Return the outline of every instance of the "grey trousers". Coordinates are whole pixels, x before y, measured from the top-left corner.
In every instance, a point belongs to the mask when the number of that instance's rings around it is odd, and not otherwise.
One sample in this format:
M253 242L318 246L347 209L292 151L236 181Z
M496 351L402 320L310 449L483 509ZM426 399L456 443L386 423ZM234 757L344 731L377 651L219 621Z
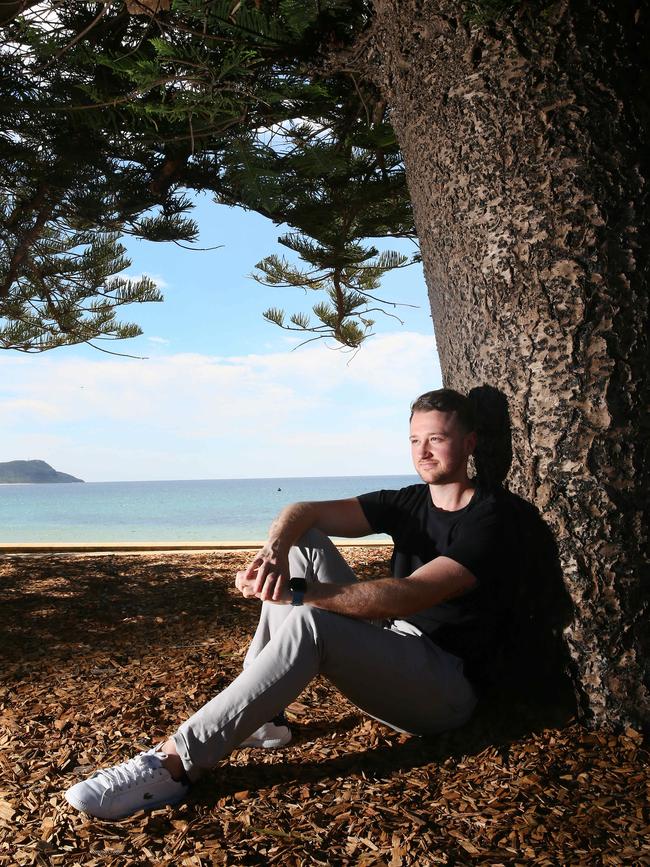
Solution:
M262 725L288 706L317 674L325 675L356 707L397 730L428 736L463 724L472 715L477 699L470 683L464 678L462 660L438 648L433 642L408 623L398 620L387 626L325 611L308 605L294 607L263 602L257 630L245 658L243 671L233 682L180 726L173 739L188 776L193 782ZM318 531L311 530L290 550L290 574L328 583L352 583L356 577L330 539Z

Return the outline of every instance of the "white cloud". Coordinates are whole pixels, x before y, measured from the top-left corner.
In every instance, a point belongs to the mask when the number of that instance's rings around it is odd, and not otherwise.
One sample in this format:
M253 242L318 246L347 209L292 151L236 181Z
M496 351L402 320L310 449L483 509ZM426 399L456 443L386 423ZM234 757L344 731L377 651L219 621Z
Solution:
M14 420L22 416L40 416L44 419L48 418L53 419L57 418L60 414L56 406L46 400L16 398L7 400L2 402L2 411L8 420L10 417Z
M162 290L169 288L169 283L164 278L159 275L150 273L144 273L132 274L127 272L119 275L121 278L136 282L140 280L144 277L146 277L152 281L158 289Z
M150 336L145 338L150 342L157 344L163 345L167 345L171 342L168 339L157 336Z
M29 437L29 454L86 479L211 478L298 475L338 475L409 471L405 429L410 401L421 392L440 386L441 378L432 338L418 333L397 333L375 336L354 357L316 345L294 351L224 357L185 353L162 355L146 360L115 358L79 359L52 353L27 359L9 356L0 358L0 461L17 459Z

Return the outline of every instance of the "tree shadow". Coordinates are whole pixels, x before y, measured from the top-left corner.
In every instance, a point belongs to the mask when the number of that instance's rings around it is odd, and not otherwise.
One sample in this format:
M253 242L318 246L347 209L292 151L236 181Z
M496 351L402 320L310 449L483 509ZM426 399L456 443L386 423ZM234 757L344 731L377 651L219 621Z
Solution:
M579 689L572 677L572 665L562 633L573 618L573 603L564 583L557 545L551 529L534 505L508 490L506 480L512 460L511 426L507 400L503 393L491 386L480 386L469 393L479 421L479 440L474 458L478 483L496 494L500 501L505 519L507 546L504 556L504 575L501 604L506 616L503 645L495 668L486 703L497 708L503 705L522 708L522 703L534 709L534 715L543 717L546 711L552 718L573 715L578 709Z
M440 765L450 759L459 761L464 757L475 756L489 748L496 750L503 762L508 765L510 744L552 725L565 725L568 721L565 712L556 708L553 716L524 703L518 703L515 714L512 707L486 705L461 728L432 737L410 737L398 734L377 722L375 727L385 734L381 742L361 751L346 745L346 736L364 717L347 716L342 719L296 727L295 746L301 746L305 740L335 732L342 735L337 744L337 754L333 757L311 758L309 754L287 757L274 761L263 760L251 761L244 765L230 764L227 757L215 771L202 777L192 790L192 800L201 804L209 804L243 790L258 791L280 785L308 785L325 782L334 783L344 777L362 776L371 780L380 780L432 764Z
M507 399L502 392L491 386L483 386L472 389L467 396L472 403L478 422L478 441L474 454L477 481L482 487L492 490L502 490L512 462L512 439L510 417Z
M33 556L25 557L11 556L2 559L3 576L0 586L0 656L6 664L13 662L25 664L41 660L62 665L68 660L78 660L82 650L86 659L108 653L118 659L123 655L125 660L157 650L213 638L217 629L222 633L237 625L253 631L256 614L254 607L230 593L228 586L231 582L230 565L222 559L178 557L157 561L125 556Z

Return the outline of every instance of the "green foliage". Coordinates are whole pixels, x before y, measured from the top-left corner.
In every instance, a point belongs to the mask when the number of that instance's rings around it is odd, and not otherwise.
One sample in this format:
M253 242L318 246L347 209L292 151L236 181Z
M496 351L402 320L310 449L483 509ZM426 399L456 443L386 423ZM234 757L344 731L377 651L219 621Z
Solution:
M0 88L0 186L8 220L2 239L5 268L3 315L7 329L15 312L24 350L31 332L36 350L77 340L85 333L87 316L77 319L64 252L77 245L104 251L103 271L92 256L78 258L76 280L96 290L99 307L93 311L95 331L115 338L131 334L107 317L107 305L146 299L145 290L136 299L127 287L108 294L109 268L120 264L99 239L127 232L154 241L194 241L198 230L188 215L192 205L184 190L211 190L217 201L251 209L295 230L280 240L309 267L293 266L276 256L265 259L258 277L272 287L287 284L324 292L328 300L315 304L313 326L300 315L289 320L291 327L334 338L345 346L356 346L371 329L368 304L383 305L374 296L384 273L406 262L363 245L365 237L415 236L400 154L384 106L373 86L358 75L325 73L322 60L329 52L352 42L370 21L370 5L362 0L173 0L171 11L152 15L130 15L125 4L59 3L53 0L31 6L4 26L3 72ZM51 244L50 261L59 263L48 279L57 283L59 327L44 301L33 301L29 330L25 332L25 298L39 298L36 284L28 288L20 268L44 255ZM46 317L48 340L35 328L37 314Z
M327 293L328 302L320 301L313 306L314 322L306 313L296 313L290 316L287 324L285 312L279 308L269 308L263 315L269 321L284 329L314 335L313 339L331 337L344 347L356 348L371 334L374 321L368 314L372 312L387 313L374 294L386 272L409 264L408 258L395 252L378 253L376 249L343 242L336 248L318 247L308 239L298 235L281 237L280 241L299 254L303 260L315 266L314 270L304 270L275 255L269 256L257 265L258 273L252 276L259 282L274 287L300 287L307 290Z
M309 268L291 264L284 258L273 254L258 264L257 280L271 287L295 287L327 293L328 302L318 302L313 309L316 322L295 313L287 322L284 312L273 307L264 314L269 321L289 330L308 332L319 337L333 337L340 345L355 348L373 331L369 311L387 312L376 294L383 276L389 271L410 264L408 258L395 253L382 253L362 243L365 238L390 235L415 236L401 158L392 129L386 123L376 93L348 81L320 80L318 97L322 111L310 118L289 119L264 135L236 141L237 159L229 162L223 172L220 201L243 203L301 231L282 236L279 242L296 254ZM378 123L368 119L379 113Z
M125 250L114 233L77 231L63 224L60 218L51 217L28 248L20 249L11 234L18 231L23 212L17 212L16 203L6 199L0 201L0 212L4 226L0 251L0 347L27 352L38 352L64 345L101 340L130 338L142 333L136 324L117 322L115 309L127 304L160 301L162 297L153 282L145 277L134 281L117 276L132 264L124 255Z

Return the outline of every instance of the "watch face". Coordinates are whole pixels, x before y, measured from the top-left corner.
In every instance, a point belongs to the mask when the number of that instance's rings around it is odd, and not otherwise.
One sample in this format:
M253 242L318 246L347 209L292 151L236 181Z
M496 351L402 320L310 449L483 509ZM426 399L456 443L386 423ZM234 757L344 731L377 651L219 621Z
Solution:
M307 582L304 578L300 577L291 577L289 581L289 587L291 591L296 592L300 592L304 593L307 589Z

